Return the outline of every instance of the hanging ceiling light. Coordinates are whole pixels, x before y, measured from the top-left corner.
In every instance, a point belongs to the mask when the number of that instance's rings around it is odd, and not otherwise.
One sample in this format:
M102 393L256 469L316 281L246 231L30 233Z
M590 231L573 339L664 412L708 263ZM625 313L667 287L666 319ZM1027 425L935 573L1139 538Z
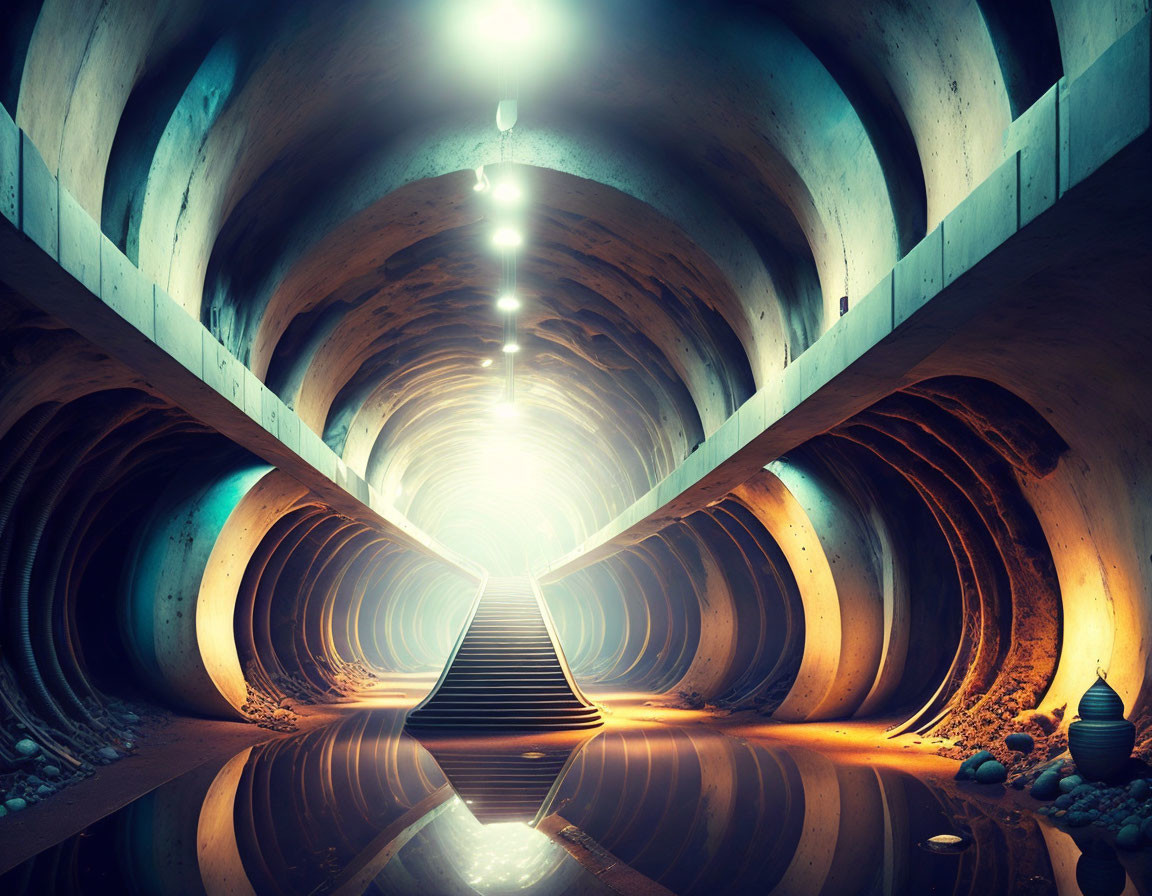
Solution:
M497 229L493 235L492 241L495 246L504 249L512 249L521 246L523 242L523 237L519 230L513 227L505 226Z
M518 343L510 341L503 345L502 350L505 354L514 354L520 351L520 347Z
M521 302L516 296L510 293L507 293L499 297L496 304L498 310L509 313L517 311L521 308Z

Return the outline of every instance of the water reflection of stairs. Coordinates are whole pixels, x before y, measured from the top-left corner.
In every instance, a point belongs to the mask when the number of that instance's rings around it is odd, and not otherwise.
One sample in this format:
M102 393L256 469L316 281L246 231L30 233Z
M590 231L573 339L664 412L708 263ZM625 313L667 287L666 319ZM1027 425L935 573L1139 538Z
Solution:
M408 714L408 727L449 731L578 729L593 728L603 724L599 710L583 698L568 669L541 601L528 577L488 578L479 597L471 618L436 687L426 699Z
M548 812L551 792L556 787L572 750L565 748L524 754L513 751L456 750L446 751L427 741L425 746L436 760L450 784L477 820L484 824L508 822L535 823L539 815Z

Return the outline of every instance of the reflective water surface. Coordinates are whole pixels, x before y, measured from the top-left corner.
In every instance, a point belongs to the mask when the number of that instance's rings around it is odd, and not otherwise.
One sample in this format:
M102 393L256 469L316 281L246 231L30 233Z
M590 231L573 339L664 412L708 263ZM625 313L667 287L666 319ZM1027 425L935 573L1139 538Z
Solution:
M739 739L701 726L689 729L660 726L564 737L477 742L418 741L403 731L403 713L381 711L350 716L337 725L247 749L222 766L204 767L173 781L0 878L0 893L222 893L519 894L659 893L702 894L1077 893L1085 879L1091 892L1138 893L1114 853L1096 843L1082 848L1064 833L1040 826L1026 814L977 801L950 785L925 783L901 771L842 761L808 749ZM935 846L928 839L941 834L948 842Z

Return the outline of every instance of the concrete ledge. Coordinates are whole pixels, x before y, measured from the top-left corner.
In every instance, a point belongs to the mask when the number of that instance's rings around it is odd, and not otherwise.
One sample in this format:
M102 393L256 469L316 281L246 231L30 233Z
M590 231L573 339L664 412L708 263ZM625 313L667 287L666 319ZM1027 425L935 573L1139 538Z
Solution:
M949 285L1017 231L1019 218L1018 198L1019 156L1018 152L1004 162L984 181L973 190L942 223L943 249L943 284Z
M945 222L941 223L908 253L895 267L892 273L894 280L893 303L893 322L898 326L908 319L930 299L938 294L943 285L943 227Z
M1080 183L1131 141L1148 130L1152 111L1152 71L1150 67L1150 16L1146 18L1120 38L1069 86L1066 100L1069 120L1068 187Z
M202 327L176 302L156 285L154 291L154 301L157 344L172 357L183 365L185 369L202 379L205 375Z
M0 106L0 214L15 226L19 228L20 218L20 156L21 134L4 107Z
M92 293L100 293L101 267L101 233L99 227L68 191L61 188L58 192L59 226L59 260L62 267Z
M21 132L20 155L20 229L49 256L54 259L58 258L59 221L58 216L58 186L35 146L27 136Z
M1010 126L1007 150L1019 155L1019 226L1023 227L1052 206L1059 195L1060 173L1060 152L1059 101L1061 87L1059 83L1054 85Z
M100 247L100 298L121 317L150 339L155 340L155 320L152 284L144 279L134 264L106 237L102 235Z

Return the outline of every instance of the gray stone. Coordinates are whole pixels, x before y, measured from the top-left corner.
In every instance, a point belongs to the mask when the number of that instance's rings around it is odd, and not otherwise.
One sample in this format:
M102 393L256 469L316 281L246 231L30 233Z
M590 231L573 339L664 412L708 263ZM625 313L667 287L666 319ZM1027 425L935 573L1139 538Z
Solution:
M4 805L10 812L17 812L26 808L27 803L23 798L15 797L5 801Z
M1084 783L1082 778L1078 775L1071 775L1060 780L1059 787L1062 793L1069 793Z
M993 759L993 755L988 750L980 750L964 761L961 765L959 770L955 776L957 780L967 780L973 778L976 770L980 765L989 760Z
M977 769L975 773L975 778L978 783L985 784L1003 783L1007 777L1007 771L1004 765L995 760L990 760L981 764Z
M39 745L31 739L26 738L19 740L15 745L15 750L23 756L31 756L36 754L40 749Z
M1054 801L1054 807L1058 809L1066 809L1072 806L1073 802L1073 798L1067 794L1063 794Z
M54 765L45 765L41 771L46 776L52 778L60 775L60 769Z
M1142 844L1143 837L1141 830L1137 825L1131 824L1122 826L1116 836L1116 844L1122 848L1129 849L1137 848Z
M1033 784L1030 793L1034 798L1044 800L1053 799L1059 795L1059 779L1057 775L1051 772L1047 772L1040 775Z
M1034 749L1034 741L1032 737L1026 733L1019 732L1010 734L1005 737L1005 745L1013 751L1028 754Z
M1091 820L1088 814L1080 811L1070 811L1065 817L1066 824L1071 827L1078 827L1087 826Z
M8 813L7 807L0 803L0 818L5 817Z
M1152 789L1146 779L1138 779L1130 784L1128 790L1130 795L1133 799L1140 800L1146 799L1152 793Z
M120 758L118 752L112 747L107 746L101 748L98 752L98 756L103 759L109 761L114 761Z
M37 788L36 793L37 795L42 797L50 795L56 792L54 786L43 784Z

